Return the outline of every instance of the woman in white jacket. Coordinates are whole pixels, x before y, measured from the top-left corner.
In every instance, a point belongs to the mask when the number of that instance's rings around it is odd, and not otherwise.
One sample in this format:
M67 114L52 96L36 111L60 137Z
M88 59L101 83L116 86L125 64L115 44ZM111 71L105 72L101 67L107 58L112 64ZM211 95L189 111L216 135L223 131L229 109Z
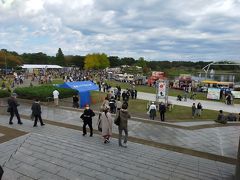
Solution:
M110 142L110 138L112 135L112 117L110 112L108 111L110 110L109 106L105 106L104 110L103 111L100 115L100 118L102 130L102 135L104 139L104 143L108 143Z

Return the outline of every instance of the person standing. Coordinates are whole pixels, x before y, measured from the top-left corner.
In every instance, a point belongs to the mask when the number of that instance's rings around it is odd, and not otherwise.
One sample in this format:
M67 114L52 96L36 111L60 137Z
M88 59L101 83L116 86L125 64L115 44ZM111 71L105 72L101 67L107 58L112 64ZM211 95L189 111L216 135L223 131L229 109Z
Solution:
M203 108L202 107L201 103L200 102L197 104L197 108L196 115L200 117L202 113Z
M37 125L38 119L40 122L41 126L44 126L45 125L42 120L41 113L41 109L40 102L37 98L36 101L33 103L31 108L33 116L35 117L35 119L33 127L36 127Z
M79 99L77 95L74 95L73 98L73 108L79 108Z
M161 121L165 121L165 117L166 107L164 103L162 101L159 106L160 117Z
M119 110L120 110L122 106L122 101L121 103L120 98L118 98L116 104L117 112L119 112Z
M53 91L53 95L54 101L55 106L58 106L59 102L59 93L56 89Z
M156 106L154 102L153 101L151 105L150 105L148 113L149 113L150 119L154 120L154 119L156 115Z
M131 117L127 109L127 105L125 104L123 104L121 110L120 110L118 115L116 117L117 119L119 115L120 117L120 123L118 127L119 133L119 146L121 147L125 147L126 149L127 145L126 145L128 138L128 119L131 118ZM124 131L125 135L124 140L124 146L122 143L122 131Z
M18 122L18 124L21 124L19 125L23 124L20 118L17 107L19 106L19 105L16 99L17 95L18 94L14 93L12 95L8 100L8 111L10 114L9 124L11 125L13 124L12 120L14 116L15 115L16 115Z
M105 106L105 108L101 114L100 113L100 118L102 129L102 135L104 139L104 143L108 143L110 142L110 138L112 135L112 117L110 112L109 111L110 107L109 109L109 106Z
M92 117L96 115L95 114L92 109L91 110L88 104L87 106L86 104L85 109L83 113L80 117L83 121L83 135L84 137L87 133L86 128L87 124L90 130L90 137L94 136L93 135L92 121Z
M183 94L184 100L185 101L187 101L187 92L188 91L184 90L184 96Z
M134 99L137 99L137 90L135 88L134 93Z
M192 117L194 120L196 113L196 107L195 103L193 103L192 108Z

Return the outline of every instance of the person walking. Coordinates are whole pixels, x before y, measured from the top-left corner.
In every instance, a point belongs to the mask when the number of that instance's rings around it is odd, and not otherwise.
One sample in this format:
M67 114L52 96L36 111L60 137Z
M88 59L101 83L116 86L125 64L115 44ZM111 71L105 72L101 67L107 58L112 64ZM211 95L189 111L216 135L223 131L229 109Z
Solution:
M202 107L201 103L200 102L197 104L197 108L196 115L200 117L202 113L203 108Z
M41 113L41 109L40 102L37 98L36 100L32 105L31 109L32 111L32 115L33 115L35 119L33 127L36 127L37 125L38 119L40 122L41 126L44 126L45 125L42 120Z
M83 121L83 135L84 137L87 133L86 128L87 124L90 130L90 137L94 136L93 135L92 121L92 117L96 115L95 114L92 109L91 110L88 104L87 106L86 104L85 109L83 113L80 117Z
M127 145L128 135L128 119L131 118L131 117L127 109L127 105L125 104L123 104L121 110L120 109L119 113L116 117L117 119L119 115L120 117L120 123L118 127L119 133L119 146L121 147L125 147L125 148L127 147L126 143ZM123 130L125 134L124 141L123 140L124 146L122 143L122 132Z
M112 96L109 101L110 111L112 113L116 113L116 101L114 97L115 96Z
M101 122L102 132L102 136L104 139L104 143L108 143L110 142L110 138L112 135L112 116L110 112L109 113L110 108L109 106L105 106L105 108L101 114L100 113L100 118L99 118Z
M196 107L195 103L193 103L192 108L192 117L194 120L196 113Z
M161 121L165 121L165 117L166 107L164 103L162 101L159 106L160 117Z
M59 93L56 89L53 91L53 95L54 101L55 106L58 106L59 102Z
M154 120L154 119L156 115L156 106L154 102L152 102L149 108L148 114L149 112L150 119Z
M7 110L10 114L9 124L11 125L13 124L12 120L14 116L15 115L16 115L18 122L18 124L21 124L19 125L23 124L21 120L18 112L18 108L17 108L19 105L16 99L17 95L18 94L14 93L12 95L8 100L8 110Z
M100 107L100 111L104 111L105 107L108 106L109 106L109 101L108 97L105 97L105 98Z

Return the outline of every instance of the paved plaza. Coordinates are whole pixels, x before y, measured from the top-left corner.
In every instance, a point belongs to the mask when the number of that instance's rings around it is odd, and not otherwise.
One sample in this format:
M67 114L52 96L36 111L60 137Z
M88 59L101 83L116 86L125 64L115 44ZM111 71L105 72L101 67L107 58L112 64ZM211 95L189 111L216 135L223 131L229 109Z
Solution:
M9 117L5 115L0 115L0 126L26 132L27 134L0 144L0 159L5 171L3 180L26 179L104 179L203 179L233 179L235 168L234 163L236 159L240 130L240 126L213 127L209 128L206 127L195 130L189 130L185 128L197 126L204 124L214 125L214 122L190 122L172 123L175 127L171 127L170 123L150 123L146 121L140 121L136 118L129 121L129 139L128 148L118 148L117 139L113 138L110 144L103 144L100 136L95 133L93 137L82 137L81 127L82 123L79 117L82 111L63 107L57 108L49 106L42 106L43 117L46 121L46 126L42 127L33 128L33 122L29 119L30 113L30 105L22 102L19 111L24 122L23 126L17 125L16 120L13 126L8 125L8 121ZM94 129L96 129L96 116L93 121ZM116 136L117 133L117 127L114 126L113 131ZM135 143L130 139L137 139L139 143ZM0 137L4 137L4 132Z
M79 131L50 125L34 128L32 126L32 122L28 120L23 120L25 125L21 126L16 124L10 127L20 130L29 132L28 134L7 142L0 144L0 159L5 171L3 180L24 179L54 179L58 180L65 179L131 179L218 179L232 179L235 169L234 165L219 162L170 151L130 142L128 144L128 148L119 148L117 144L117 140L114 138L110 144L103 144L100 136L95 134L94 137L83 137ZM1 124L7 126L7 116L1 116L0 120Z
M129 136L150 140L155 142L167 144L182 147L205 152L212 153L224 156L232 157L236 157L237 154L238 140L240 133L240 126L231 126L211 128L207 128L196 130L189 130L178 128L164 126L160 123L156 124L146 123L141 121L133 120L129 120ZM80 126L84 123L79 119L81 111L66 110L66 109L42 106L43 112L42 117L45 119L58 122ZM27 104L20 104L19 111L23 114L29 117L31 113L30 106ZM195 122L186 122L184 123L175 123L175 125L184 126L192 124L194 126ZM97 128L97 115L93 119L93 125L96 130ZM113 126L113 132L117 133L118 131L117 126ZM212 121L210 122L204 122L206 123L217 124ZM196 122L198 126L200 122Z
M19 110L23 123L22 127L15 122L12 126L8 125L9 116L5 115L0 115L0 163L3 167L5 172L2 180L54 179L58 180L67 179L71 180L100 179L107 179L111 180L118 179L150 179L187 180L191 179L204 180L213 179L220 180L232 180L234 176L237 153L240 131L240 123L230 123L225 126L221 126L212 121L178 122L158 122L133 116L129 123L129 137L128 148L118 148L117 136L118 130L116 126L113 127L113 137L110 144L103 144L101 137L97 131L97 116L93 118L94 137L83 137L81 132L83 123L79 117L83 110L78 110L67 107L42 106L42 116L47 126L41 127L33 128L33 123L30 119L31 112L29 103L21 102ZM202 103L205 108L216 110L223 109L227 112L239 112L240 105L229 106L222 103L207 101L196 101ZM183 102L176 101L175 97L169 97L170 101L175 105L191 106L194 101L190 100ZM155 99L154 94L138 92L138 98L151 101Z

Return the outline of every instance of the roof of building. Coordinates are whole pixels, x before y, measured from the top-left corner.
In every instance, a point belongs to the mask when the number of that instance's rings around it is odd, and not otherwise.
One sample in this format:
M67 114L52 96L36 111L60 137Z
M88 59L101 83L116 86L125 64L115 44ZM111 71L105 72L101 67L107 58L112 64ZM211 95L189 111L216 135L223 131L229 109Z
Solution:
M21 66L22 68L31 69L61 69L62 67L58 65L54 65L40 64L23 64L25 65Z

